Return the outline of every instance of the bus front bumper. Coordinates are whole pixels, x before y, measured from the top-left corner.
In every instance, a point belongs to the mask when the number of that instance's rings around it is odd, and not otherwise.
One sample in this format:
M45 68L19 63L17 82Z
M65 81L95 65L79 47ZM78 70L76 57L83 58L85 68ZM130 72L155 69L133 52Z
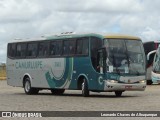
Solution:
M152 77L151 78L153 83L158 83L159 85L160 81L160 74L155 73L152 71L151 75L152 73Z
M110 92L115 91L144 91L146 87L146 82L142 83L119 83L109 82L107 79L105 82L104 91L112 91Z
M160 84L160 78L158 78L152 77L152 82L155 83Z

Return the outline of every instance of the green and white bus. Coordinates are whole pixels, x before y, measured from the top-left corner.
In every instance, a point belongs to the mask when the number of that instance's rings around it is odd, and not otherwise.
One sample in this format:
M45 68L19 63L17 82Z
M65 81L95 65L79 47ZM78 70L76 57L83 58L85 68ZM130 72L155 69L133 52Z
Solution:
M31 39L21 40L15 41L8 43L7 62L7 81L8 85L19 87L23 87L26 94L38 94L39 90L47 89L51 90L51 94L63 94L65 90L82 90L82 96L89 96L89 91L96 92L115 92L115 96L121 96L123 91L144 91L146 87L146 82L145 78L146 68L145 54L142 42L138 37L122 35L105 35L92 33L84 34L75 34L71 33L69 34L62 34L58 35L44 36L39 39Z

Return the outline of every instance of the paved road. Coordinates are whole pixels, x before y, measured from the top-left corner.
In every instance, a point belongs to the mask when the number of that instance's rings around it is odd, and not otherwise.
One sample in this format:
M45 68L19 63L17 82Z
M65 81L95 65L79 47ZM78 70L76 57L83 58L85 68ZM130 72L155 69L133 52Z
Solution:
M23 88L19 88L10 86L7 85L6 81L0 81L0 111L53 111L160 111L160 85L155 85L147 86L147 88L145 91L139 92L138 91L126 92L123 93L122 97L115 97L114 93L93 93L92 91L90 97L85 98L81 96L81 91L73 91L69 90L65 91L64 95L58 96L51 95L50 91L45 90L40 92L38 95L26 95L23 90Z

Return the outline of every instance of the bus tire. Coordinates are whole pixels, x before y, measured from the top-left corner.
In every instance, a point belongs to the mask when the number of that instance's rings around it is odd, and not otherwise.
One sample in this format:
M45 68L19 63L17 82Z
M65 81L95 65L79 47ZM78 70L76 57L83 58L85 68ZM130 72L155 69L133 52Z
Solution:
M60 95L64 93L65 89L51 89L51 93L54 95Z
M38 94L39 90L40 89L34 88L31 87L31 83L29 79L30 78L26 78L24 84L24 90L26 94L30 95L34 94Z
M122 93L122 91L115 91L116 98L117 97L121 97Z
M89 96L89 93L87 81L84 77L84 80L82 84L82 96L87 97Z
M147 80L147 85L152 85L153 81L152 83L152 80Z

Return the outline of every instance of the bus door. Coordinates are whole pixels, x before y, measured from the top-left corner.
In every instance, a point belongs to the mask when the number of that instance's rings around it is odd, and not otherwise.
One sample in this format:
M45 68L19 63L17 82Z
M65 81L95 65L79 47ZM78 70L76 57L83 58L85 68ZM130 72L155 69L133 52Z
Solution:
M99 87L98 88L99 90L104 89L104 81L106 73L106 49L102 48L103 49L99 49L97 53L97 72L100 74L96 74L99 76L97 76L98 80L97 78L98 82L97 80L98 84Z

